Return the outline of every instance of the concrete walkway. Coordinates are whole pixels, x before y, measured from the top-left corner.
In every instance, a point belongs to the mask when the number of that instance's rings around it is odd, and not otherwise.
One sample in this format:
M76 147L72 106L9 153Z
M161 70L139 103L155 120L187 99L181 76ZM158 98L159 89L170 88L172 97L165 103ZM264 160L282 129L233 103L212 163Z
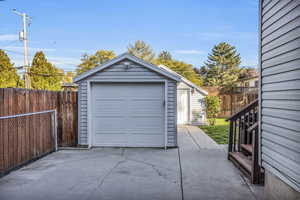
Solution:
M198 128L189 126L189 127L179 127L179 144L180 148L169 149L165 151L161 149L141 148L97 148L90 150L64 150L51 154L0 179L0 200L19 200L28 199L35 200L40 199L65 200L70 199L77 200L92 200L96 199L107 200L146 200L150 199L159 200L176 200L182 199L186 200L201 199L228 199L232 200L237 199L249 200L255 199L249 188L232 164L226 160L225 151L221 148Z
M201 130L196 127L186 126L184 127L179 127L179 145L182 173L182 177L184 200L194 200L198 199L213 200L251 200L258 199L251 190L251 189L242 177L239 171L234 167L232 163L227 160L227 156L223 147L217 144Z

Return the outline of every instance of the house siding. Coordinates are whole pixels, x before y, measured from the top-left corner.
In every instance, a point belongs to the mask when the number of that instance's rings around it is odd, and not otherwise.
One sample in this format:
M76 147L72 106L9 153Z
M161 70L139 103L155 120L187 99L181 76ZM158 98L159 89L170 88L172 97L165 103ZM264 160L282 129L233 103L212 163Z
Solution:
M260 9L260 27L261 31L260 40L260 53L261 89L260 100L261 111L260 115L261 119L261 124L260 128L261 134L261 161L264 168L298 191L300 191L300 0L261 0Z
M191 92L192 88L186 84L182 82L180 83L179 83L177 88L180 89L188 89L190 93L190 109L191 113L190 114L190 118L191 118L189 123L190 123L193 125L201 125L205 124L205 117L206 119L204 100L205 96L201 93L195 89L193 93Z
M123 60L103 70L89 76L83 79L78 82L79 88L78 87L79 93L78 98L79 102L78 106L79 114L79 144L84 145L88 145L88 120L87 122L88 116L88 96L87 92L88 88L88 81L103 81L105 80L113 82L116 81L120 82L121 81L128 82L143 81L150 80L163 81L167 80L168 89L167 94L168 92L167 107L167 146L172 147L177 146L177 126L176 122L177 118L176 107L177 98L176 91L177 82L155 72L139 64L132 62L128 60ZM130 67L126 70L121 62L131 62Z

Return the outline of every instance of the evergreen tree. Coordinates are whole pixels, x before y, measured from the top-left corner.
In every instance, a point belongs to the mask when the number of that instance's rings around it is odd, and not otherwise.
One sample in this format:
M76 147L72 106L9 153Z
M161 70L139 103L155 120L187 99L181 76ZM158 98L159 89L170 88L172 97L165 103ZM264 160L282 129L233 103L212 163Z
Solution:
M240 56L237 52L235 47L228 44L224 42L217 44L212 50L212 53L208 57L208 59L204 66L201 68L201 72L204 77L205 83L207 85L212 86L233 87L238 79L240 74L240 70L241 70L239 66L241 62Z
M57 68L47 60L43 52L39 50L35 55L33 59L31 69L30 67L31 86L33 89L52 90L60 90L63 78L63 71L58 68Z
M158 56L158 59L161 60L172 60L172 56L170 52L166 51L162 51Z
M154 60L155 56L155 54L149 45L147 45L144 41L140 40L138 40L132 45L133 44L129 44L128 48L128 52L133 55L142 59L148 62L152 62Z
M15 69L13 63L11 63L10 59L6 53L2 50L0 48L0 88L15 87L21 87L23 82L21 81L19 76L18 76L16 68Z
M100 50L95 53L95 54L90 56L86 54L83 55L81 59L81 64L77 66L77 67L76 71L78 75L83 73L89 70L94 68L99 65L100 65L109 60L114 58L116 56L114 52L113 51L101 50Z

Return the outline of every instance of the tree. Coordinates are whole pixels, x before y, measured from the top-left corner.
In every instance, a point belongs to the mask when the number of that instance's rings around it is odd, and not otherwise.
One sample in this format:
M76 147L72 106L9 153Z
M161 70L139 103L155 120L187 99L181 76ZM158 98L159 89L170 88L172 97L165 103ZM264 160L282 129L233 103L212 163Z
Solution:
M23 85L23 83L20 78L17 72L16 68L14 68L14 64L12 63L11 63L10 59L6 53L4 51L0 49L0 88L15 87L19 87Z
M201 72L204 77L205 85L214 86L231 87L235 86L236 82L239 78L240 70L241 70L239 66L241 62L240 56L237 52L235 47L228 44L223 42L213 47L211 55L209 53L208 59L204 66L201 68Z
M116 57L115 53L112 51L103 50L99 50L93 55L84 54L81 59L81 64L77 66L77 67L76 71L78 75L83 73L87 71L96 67L97 66L102 64L107 61Z
M70 72L66 72L64 75L63 80L64 83L73 83L73 79L75 75L74 73L69 71Z
M184 62L175 60L164 60L158 59L154 62L156 65L160 65L161 64L167 67L181 75L195 84L199 86L201 86L203 85L203 81L201 77L202 76L197 75L193 69L193 66Z
M63 75L64 75L60 69L55 67L54 65L49 62L48 61L42 51L38 51L35 55L33 59L31 69L30 67L31 86L33 89L54 90L60 90L61 88L61 84L63 79Z
M166 51L162 51L158 56L158 59L161 60L172 60L172 56L170 52Z
M148 62L152 62L154 60L155 56L155 54L149 45L147 45L144 41L140 40L138 40L132 45L133 44L129 44L128 49L127 47L129 53L144 60Z
M219 114L220 110L220 101L219 97L215 96L206 96L205 98L206 114L208 119L209 125L215 125L217 115Z

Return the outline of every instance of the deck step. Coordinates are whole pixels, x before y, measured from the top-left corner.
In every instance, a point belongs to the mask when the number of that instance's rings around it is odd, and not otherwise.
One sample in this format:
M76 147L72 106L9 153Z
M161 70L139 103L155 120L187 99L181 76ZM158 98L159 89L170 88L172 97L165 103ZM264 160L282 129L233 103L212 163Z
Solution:
M252 155L253 151L253 149L252 144L241 144L241 148L247 152L248 154Z
M252 163L251 159L243 154L244 153L238 152L230 152L229 155L231 157L229 157L238 168L242 169L242 170L247 176L251 176L252 170Z

